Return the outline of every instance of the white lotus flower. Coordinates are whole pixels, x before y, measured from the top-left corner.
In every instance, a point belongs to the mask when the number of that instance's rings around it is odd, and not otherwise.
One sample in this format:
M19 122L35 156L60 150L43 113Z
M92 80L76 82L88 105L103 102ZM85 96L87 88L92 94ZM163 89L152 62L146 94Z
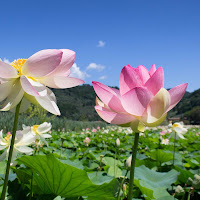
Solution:
M176 134L176 139L182 138L180 139L185 139L185 137L183 136L187 131L186 127L185 129L184 126L183 122L177 122L173 124L174 125L170 124L168 125L169 129L170 127L172 131L171 135L174 139Z
M53 137L49 134L44 134L50 131L52 127L51 123L43 122L45 123L39 124L41 125L37 125L31 126L33 127L23 125L23 129L27 131L27 132L31 132L35 137L35 139L39 139L37 140L44 142L44 145L45 143L48 147L48 144L46 140L44 139L49 138Z
M169 139L164 139L162 138L161 144L168 145L169 143Z
M25 130L21 131L17 131L16 134L15 141L14 145L12 158L11 163L11 165L16 158L19 151L19 153L24 153L28 155L32 154L33 149L27 146L31 144L35 141L35 138L31 132L28 132ZM0 132L0 150L5 150L0 156L0 161L7 159L8 159L8 157L10 146L12 135L13 134L7 134L7 135L4 139L3 136L2 129Z

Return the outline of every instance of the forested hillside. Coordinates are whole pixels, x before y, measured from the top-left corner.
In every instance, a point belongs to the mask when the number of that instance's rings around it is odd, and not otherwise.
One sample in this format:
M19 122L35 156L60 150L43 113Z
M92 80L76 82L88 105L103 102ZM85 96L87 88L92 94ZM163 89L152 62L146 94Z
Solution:
M96 95L91 85L84 84L84 85L72 88L59 90L57 89L52 91L56 94L58 105L61 111L62 116L66 117L67 119L85 121L98 121L102 119L97 115L97 114L94 108ZM187 92L179 104L171 111L167 114L171 117L177 116L186 117L191 121L193 121L196 123L200 123L200 89L191 93Z

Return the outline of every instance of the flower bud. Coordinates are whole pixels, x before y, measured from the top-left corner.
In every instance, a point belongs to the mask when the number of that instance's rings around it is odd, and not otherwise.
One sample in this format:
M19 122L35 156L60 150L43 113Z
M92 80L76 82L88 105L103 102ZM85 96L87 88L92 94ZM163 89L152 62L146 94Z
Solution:
M116 140L116 146L120 147L118 146L120 146L120 141L118 137Z
M126 165L127 167L131 167L132 155L126 160Z

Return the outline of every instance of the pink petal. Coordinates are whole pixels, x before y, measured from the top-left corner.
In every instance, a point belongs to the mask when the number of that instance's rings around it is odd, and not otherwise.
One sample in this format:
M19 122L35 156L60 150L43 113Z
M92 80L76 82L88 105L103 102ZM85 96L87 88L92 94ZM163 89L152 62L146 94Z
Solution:
M0 78L16 78L18 77L17 72L17 70L15 68L8 64L0 60Z
M144 87L137 87L124 94L121 99L122 103L122 104L125 110L129 113L133 115L140 116L143 114L153 96L153 94Z
M95 109L101 118L105 121L109 123L116 124L125 124L131 122L131 121L136 119L135 117L127 114L118 113L112 112L113 111L107 109L100 106L95 106Z
M166 89L162 88L152 99L149 104L146 111L145 112L142 117L142 121L147 124L154 123L164 116L166 112L169 107L170 103L170 95L168 91Z
M77 78L61 76L48 76L41 78L37 79L39 82L49 87L54 88L69 88L77 86L82 84L85 82L82 80Z
M45 86L38 82L34 81L31 79L23 75L20 77L20 81L23 89L27 94L34 96L43 96L47 95L47 88Z
M136 70L129 65L128 65L124 67L121 72L120 77L119 83L120 89L120 94L122 95L126 93L130 90L136 87L138 87L142 86L142 81L139 74L138 74Z
M55 69L55 70L50 73L49 75L52 76L64 76L62 75L68 73L68 72L70 68L71 68L74 63L76 54L74 51L67 49L61 49L62 53L63 51L62 59L60 63Z
M42 50L34 54L30 57L28 59L24 64L22 67L22 73L25 75L33 77L40 77L45 76L50 73L60 64L62 57L63 52L60 50L52 49L48 49L46 50Z
M101 83L93 81L93 86L96 93L103 103L105 104L114 111L119 112L125 112L125 111L121 104L120 97L119 95L118 97L119 91L117 94L116 91L111 88Z
M135 70L140 76L141 81L142 79L142 84L144 85L150 77L148 70L142 65L139 65Z
M169 107L167 112L177 105L178 103L183 97L185 93L188 83L184 83L184 84L179 85L173 88L168 91L170 95L171 99L171 102L170 107Z
M146 83L145 86L146 87L155 95L156 95L159 90L164 87L164 75L163 68L161 67L159 67L156 71Z
M45 109L49 112L55 115L60 115L60 112L58 107L56 103L56 99L54 94L51 90L47 88L47 92L48 92L46 96L35 96L36 101Z
M156 67L154 63L151 67L149 73L151 77L156 71Z

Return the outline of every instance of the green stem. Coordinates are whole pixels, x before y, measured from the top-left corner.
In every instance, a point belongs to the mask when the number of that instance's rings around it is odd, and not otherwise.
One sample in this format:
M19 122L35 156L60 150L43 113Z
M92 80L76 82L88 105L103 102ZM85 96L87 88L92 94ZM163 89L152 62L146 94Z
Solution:
M138 145L139 141L139 133L135 133L134 146L133 144L132 151L132 156L131 167L130 174L129 187L128 200L132 200L132 193L133 187L134 177L135 165L137 150Z
M4 182L1 198L1 200L4 200L6 195L6 190L8 182L9 173L10 167L13 151L15 139L16 132L17 128L19 113L21 102L16 106L15 116L13 129L12 133L12 137L10 147L8 159L7 164L5 177Z
M174 145L173 158L173 164L172 165L174 166L175 157L175 153L176 143L176 131L175 133Z
M33 183L33 171L32 173L30 187L31 187L30 192L30 198L29 199L31 200L33 195L32 189Z
M115 151L114 164L114 177L116 177L116 165L115 167L116 161L116 157L117 145L115 143Z
M190 200L190 192L188 192L188 195L187 200Z
M128 170L127 170L125 175L122 181L121 182L118 193L118 198L116 199L120 200L120 192L123 185L125 179L128 173Z

